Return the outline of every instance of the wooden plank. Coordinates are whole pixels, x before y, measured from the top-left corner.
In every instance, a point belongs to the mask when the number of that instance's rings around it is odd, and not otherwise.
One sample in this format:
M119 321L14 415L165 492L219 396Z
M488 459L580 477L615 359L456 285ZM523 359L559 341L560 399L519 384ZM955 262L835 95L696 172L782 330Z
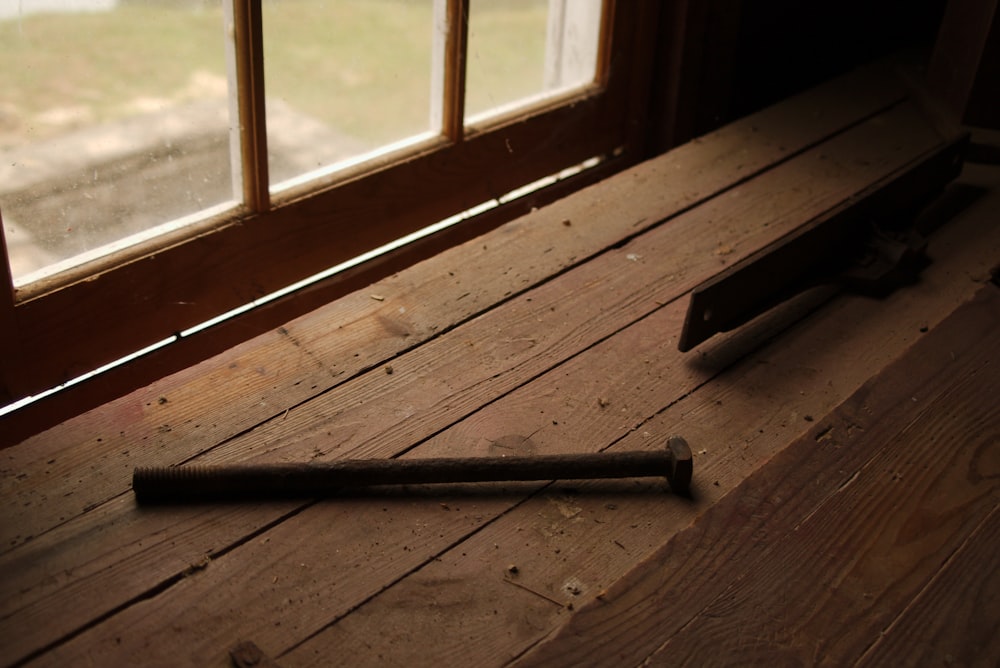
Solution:
M946 562L927 587L881 634L874 644L861 658L858 665L886 665L893 663L900 665L993 665L1000 656L1000 569L996 568L997 555L1000 551L1000 506L995 506L993 511ZM996 456L995 445L985 456Z
M624 451L657 446L668 433L683 433L696 452L695 505L642 495L642 487L627 489L597 485L577 485L584 493L570 494L563 485L529 499L334 624L287 655L292 665L318 665L335 650L340 657L382 656L389 665L405 660L410 639L419 639L442 663L495 665L526 651L566 622L570 608L585 605L715 503L838 404L967 298L981 285L1000 240L1000 231L990 212L1000 194L977 204L978 214L955 221L932 238L931 249L938 261L926 270L918 289L898 293L884 303L852 297L837 300L769 345L637 427L613 446ZM717 365L754 347L747 332L708 348ZM508 412L505 419L526 424L531 418L528 408L541 402L523 399L521 412ZM546 413L561 424L576 419L570 410L546 406ZM560 387L572 387L572 378L560 377ZM473 421L465 431L474 434L479 426ZM507 571L512 563L517 566L516 578Z
M331 503L312 507L212 561L209 567L83 634L46 657L55 661L79 659L82 651L99 663L106 652L120 659L140 649L127 637L188 647L193 661L208 661L231 634L242 633L254 638L269 655L343 614L393 580L429 562L459 539L449 528L457 521L470 521L469 533L509 509L527 489L513 495L481 495L450 497L435 491L413 510L366 499L347 513ZM435 455L470 451L503 452L507 446L577 449L582 445L608 443L674 399L692 388L691 382L714 371L684 368L671 342L659 333L677 326L683 314L678 302L637 324L620 351L612 353L617 336L548 375L561 384L565 373L588 380L590 394L549 395L529 386L419 447L418 454ZM297 629L275 628L269 622L280 616L292 591L296 600L324 600L321 610L308 605L296 619ZM602 412L597 400L606 389L620 387L628 394L621 407L612 403L613 413ZM553 419L560 423L531 437L531 442L499 438L512 429L531 430ZM163 616L185 620L167 630L145 616L154 609ZM19 618L57 612L60 594ZM231 615L209 610L212 605L227 598L238 612ZM259 588L270 577L282 578L286 572L292 575L285 584ZM250 600L243 600L241 592L255 592ZM336 566L330 569L330 554L336 554ZM718 363L724 365L728 355L722 351ZM385 526L391 516L397 529ZM888 344L879 341L880 355ZM567 387L580 387L569 378ZM326 600L332 590L336 602ZM308 567L308 575L295 574ZM116 584L103 582L104 590ZM458 517L447 516L453 508ZM664 395L663 386L673 388Z
M568 296L561 287L543 284L538 295L512 302L502 322L517 323L518 333L508 325L500 338L490 321L470 322L462 340L483 341L475 351L464 346L462 355L455 355L450 337L421 347L397 375L387 379L382 368L367 374L365 383L336 386L306 408L289 411L299 400L359 371L356 348L367 334L399 350L412 338L423 341L435 335L437 312L423 308L420 289L403 279L392 282L405 288L400 296L389 282L377 298L360 293L336 312L290 324L275 339L288 338L296 359L329 360L311 369L314 373L275 408L267 405L288 388L271 388L272 379L251 379L248 385L233 385L232 392L257 403L234 422L227 401L209 403L215 414L202 414L206 387L200 384L145 398L147 407L163 398L194 411L188 415L174 413L169 405L128 422L123 434L120 410L134 417L136 394L52 434L46 434L4 453L5 467L24 477L0 481L0 491L17 490L16 508L6 531L0 527L0 551L20 543L13 535L36 536L65 519L127 490L130 466L183 462L252 426L254 417L275 416L259 428L222 448L213 457L238 450L243 460L269 448L275 433L295 432L302 423L324 441L341 439L340 457L356 442L374 438L373 424L384 423L382 434L404 429L396 450L412 446L413 426L387 421L378 403L344 414L345 395L375 397L393 393L398 404L421 409L427 435L476 407L474 395L487 402L520 381L516 374L499 381L490 377L505 367L529 375L554 364L549 346L568 357L621 326L621 312L614 309L626 294L634 296L624 304L632 321L711 275L720 264L743 257L816 213L850 196L861 184L900 167L909 157L895 153L896 138L906 138L915 154L939 141L912 108L903 105L804 155L801 161L780 166L750 188L734 191L693 211L628 252L616 250L585 270L584 289ZM620 202L634 197L627 183L615 182L598 199L585 202L585 213L604 221L620 216ZM448 275L449 295L490 276L449 255L441 259L450 263L434 270L440 276ZM484 267L499 275L504 294L488 296L499 300L535 279L502 248L505 264ZM463 391L441 384L435 393L418 381L427 369L449 363L467 381ZM54 502L51 479L69 478L80 470L80 458L91 458L92 481L84 490L74 484L72 496ZM542 251L566 244L578 249L576 238L589 235L594 225L561 223ZM538 332L537 318L565 312L563 329ZM665 275L659 264L629 261L629 256L659 259L681 270ZM113 471L105 478L98 473L100 461L112 452ZM327 435L319 427L336 418L339 433ZM255 361L237 361L266 369L268 364L265 350ZM643 177L653 180L674 168L668 164ZM232 360L210 381L219 387ZM222 425L220 430L202 436L204 424ZM79 450L79 443L91 440L96 453ZM488 305L469 303L463 307L474 313ZM331 443L317 443L314 447L329 453ZM524 359L536 360L534 372L524 366ZM565 334L576 327L583 330L569 338ZM75 452L61 461L58 452ZM330 322L338 322L336 332L330 333ZM352 425L371 425L358 432Z
M853 661L873 642L989 512L996 508L997 480L968 478L968 471L991 467L991 450L1000 432L1000 413L993 398L1000 387L1000 376L980 367L995 365L999 336L994 335L973 346L980 359L959 370L959 364L931 377L930 382L952 381L938 399L923 401L930 393L925 385L905 384L916 396L899 397L900 402L919 403L922 410L885 416L884 422L900 432L880 452L849 478L819 508L784 527L779 522L767 529L769 535L786 531L773 553L691 620L685 629L654 655L653 662L676 658L691 664L708 651L735 657L799 656L802 661L821 660L841 665ZM874 430L870 438L859 437L859 445L879 447L886 431ZM1000 300L994 299L979 319L996 321ZM718 618L735 607L741 608L725 621ZM723 644L712 646L707 639L722 637ZM858 411L874 402L867 396ZM965 319L960 326L980 326ZM775 611L772 615L759 615L761 609ZM978 612L990 616L990 607ZM828 463L840 462L836 455Z
M521 265L519 282L496 280L488 282L464 280L459 284L451 278L416 268L401 275L409 286L417 286L413 295L442 331L465 320L490 304L574 265L631 235L646 229L787 158L901 99L905 90L886 65L880 64L841 78L735 123L642 166L637 172L625 172L596 186L586 194L596 206L580 207L575 197L527 216L485 240L486 244L468 243L449 252L444 264L480 267L482 275L499 277L506 266ZM359 337L349 343L353 350L373 353L361 361L371 366L419 342L417 331L405 342L376 329L366 338ZM379 310L367 295L386 293L380 285L354 295L309 318L355 321ZM571 236L560 232L563 220L587 221L586 227L577 226ZM538 248L548 248L547 238L558 235L561 243L539 257ZM0 418L0 427L17 419L16 415ZM159 354L160 365L169 365L169 355ZM525 257L536 258L530 265L515 260ZM620 200L622 188L628 188L629 199ZM9 437L0 435L0 444L10 445ZM6 428L2 432L18 435L21 430ZM394 277L382 282L390 286L397 282ZM278 407L278 413L293 404ZM252 404L242 410L255 411Z
M589 661L698 663L730 660L846 663L856 659L996 506L997 479L967 473L990 463L990 445L1000 431L1000 410L993 399L1000 386L995 364L1000 345L1000 294L987 287L880 375L700 518L697 524L673 538L646 563L579 612L555 637L526 654L521 665L573 665L585 656Z
M272 413L279 394L285 402L303 401L314 395L317 378L335 374L320 361L301 350L288 330L280 330L234 349L221 364L193 366L129 397L67 423L54 432L0 452L0 494L3 498L3 520L0 530L0 553L6 552L73 519L85 514L128 491L132 467L140 459L177 463L193 450L200 451L256 425L261 412ZM218 406L205 398L241 396L253 409L236 412L223 401Z

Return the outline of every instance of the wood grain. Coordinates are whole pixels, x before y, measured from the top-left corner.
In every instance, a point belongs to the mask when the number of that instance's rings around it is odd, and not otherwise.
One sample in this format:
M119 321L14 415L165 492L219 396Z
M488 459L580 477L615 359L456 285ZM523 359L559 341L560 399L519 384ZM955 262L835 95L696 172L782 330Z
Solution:
M929 584L884 631L857 664L866 666L883 665L892 662L902 665L933 664L976 666L994 666L1000 653L1000 570L995 567L1000 545L1000 506L995 505L993 510L948 559ZM992 470L996 470L997 447L995 440L986 456L994 458Z
M558 635L526 655L521 665L571 665L580 659L683 664L725 660L845 663L856 659L996 506L997 479L966 474L994 461L984 457L1000 430L1000 414L992 397L1000 383L995 357L1000 341L1000 295L989 287L918 343L913 351L876 377L802 439L785 450L702 517L696 525L675 537L645 564L579 613Z
M982 215L951 224L931 240L941 260L927 269L918 292L902 291L884 304L854 297L837 300L686 397L636 427L611 447L627 450L654 446L669 433L682 433L692 442L696 463L694 505L650 496L647 486L611 488L573 483L550 488L521 504L286 655L291 665L320 665L331 652L360 661L377 654L388 664L405 662L412 638L421 638L439 660L449 663L495 665L522 653L566 623L572 608L586 604L680 531L793 440L802 435L875 372L885 366L982 284L968 279L988 266L990 253L983 251L1000 243L1000 228L989 217L990 202L981 202ZM755 347L754 337L773 330L774 323L758 323L759 332L744 332L716 345L698 365L716 366ZM549 401L545 412L561 424L577 419L569 407L553 412ZM577 388L588 370L580 368L578 378L559 376L559 387ZM523 412L506 415L507 419L530 421L529 407L541 402L520 401ZM469 419L467 433L474 434L480 425ZM612 408L623 397L608 391ZM971 273L955 282L956 271Z

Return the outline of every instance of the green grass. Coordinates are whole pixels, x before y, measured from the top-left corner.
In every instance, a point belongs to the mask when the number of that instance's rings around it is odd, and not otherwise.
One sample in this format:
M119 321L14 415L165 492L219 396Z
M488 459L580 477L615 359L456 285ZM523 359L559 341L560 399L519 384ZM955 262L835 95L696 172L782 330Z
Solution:
M265 87L271 97L283 99L298 110L325 121L339 130L368 142L391 141L412 133L427 130L429 123L432 26L430 2L393 2L365 0L339 3L335 12L316 2L278 2L271 0L264 3L265 47Z
M54 109L79 109L83 115L97 122L136 113L130 103L142 98L178 98L189 87L192 73L198 70L225 77L221 13L217 11L194 12L126 6L114 12L71 15L36 15L0 23L0 85L7 110L23 132L30 129L35 136L50 134L59 128L47 128L37 122L38 117Z
M113 12L67 15L36 15L0 22L0 146L37 139L78 126L132 115L157 103L179 103L213 94L211 89L222 87L226 77L222 12L218 3L148 1L125 4ZM430 97L431 1L425 0L264 0L266 92L368 144L388 141L427 128ZM469 66L468 109L478 111L541 89L546 0L474 0Z
M466 93L466 111L471 115L514 100L541 92L543 88L547 9L548 2L532 2L528 1L497 3L488 1L472 3L469 33Z

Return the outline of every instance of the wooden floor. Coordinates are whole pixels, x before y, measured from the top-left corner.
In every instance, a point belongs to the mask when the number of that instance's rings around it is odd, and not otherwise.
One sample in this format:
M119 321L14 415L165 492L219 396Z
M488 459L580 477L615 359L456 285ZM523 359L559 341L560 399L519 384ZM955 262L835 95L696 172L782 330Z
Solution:
M235 644L249 640L277 665L542 665L751 664L997 665L1000 655L1000 288L989 279L1000 258L1000 167L970 164L938 204L945 223L932 235L922 280L881 301L849 296L799 300L685 355L676 350L688 292L698 283L834 206L943 141L889 70L877 65L798 96L536 212L209 360L0 452L0 665L226 665ZM659 448L670 433L684 434L696 455L692 498L673 496L651 481L565 482L408 489L321 501L137 507L129 486L133 466L174 464L581 452Z

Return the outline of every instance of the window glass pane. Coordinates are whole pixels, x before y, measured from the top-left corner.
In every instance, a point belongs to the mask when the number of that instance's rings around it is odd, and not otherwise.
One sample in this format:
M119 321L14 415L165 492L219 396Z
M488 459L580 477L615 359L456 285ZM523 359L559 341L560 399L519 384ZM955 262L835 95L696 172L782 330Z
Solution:
M385 146L430 131L432 56L435 0L263 0L265 82L270 182L280 188L286 180L351 159Z
M594 81L602 10L602 0L471 0L469 24L466 93L466 117L473 119L529 103L547 95L587 84Z
M107 244L126 244L163 230L158 226L234 200L230 165L225 38L220 0L0 0L0 210L16 285L33 279L37 270L62 266L108 250Z

